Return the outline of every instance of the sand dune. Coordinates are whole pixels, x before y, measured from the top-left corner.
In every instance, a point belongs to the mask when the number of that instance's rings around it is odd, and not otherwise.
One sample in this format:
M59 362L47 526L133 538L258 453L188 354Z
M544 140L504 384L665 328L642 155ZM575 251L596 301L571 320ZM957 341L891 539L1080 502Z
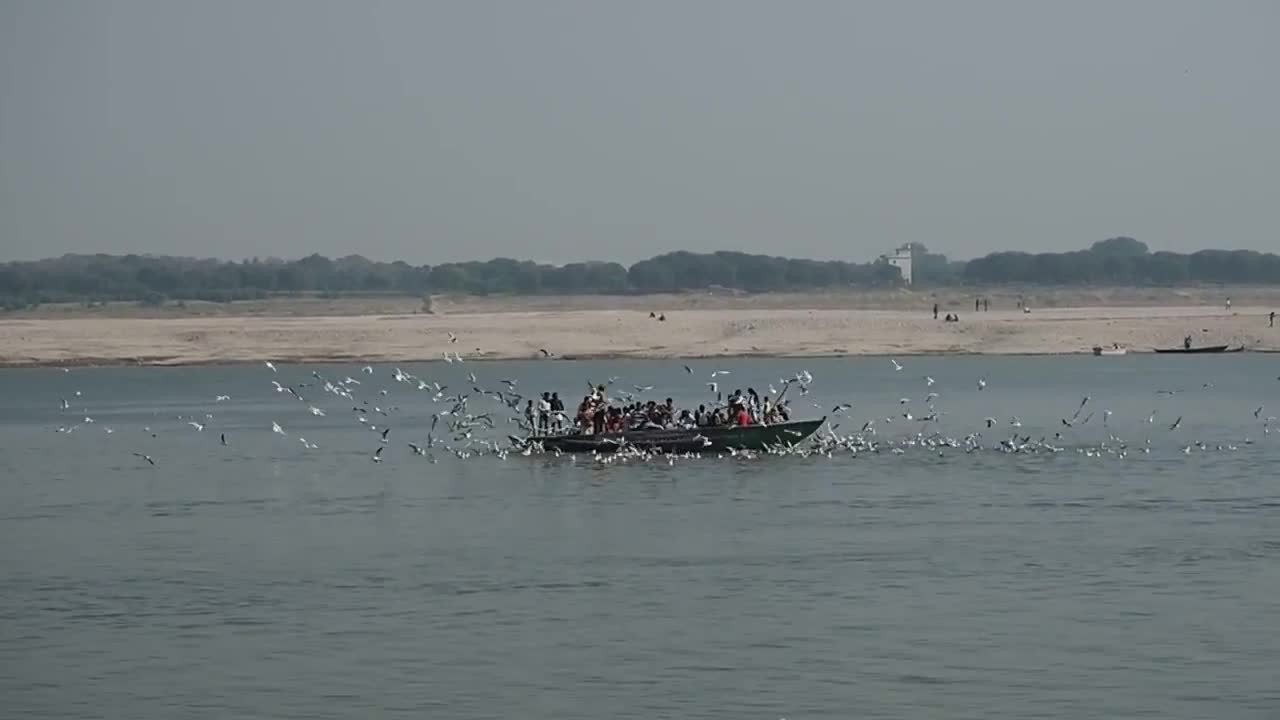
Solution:
M650 318L647 311L627 308L525 312L470 312L458 314L401 314L358 316L140 318L106 317L31 318L0 320L0 365L87 364L134 364L172 365L262 361L406 361L439 359L444 352L457 352L467 359L540 358L545 347L555 358L618 357L806 356L823 355L970 353L979 354L1057 354L1089 352L1092 345L1118 343L1135 351L1177 345L1190 333L1198 344L1232 343L1257 348L1280 347L1280 329L1268 329L1266 308L1188 307L1091 307L962 314L961 323L934 321L930 313L912 310L778 309L695 309L670 311L664 323Z

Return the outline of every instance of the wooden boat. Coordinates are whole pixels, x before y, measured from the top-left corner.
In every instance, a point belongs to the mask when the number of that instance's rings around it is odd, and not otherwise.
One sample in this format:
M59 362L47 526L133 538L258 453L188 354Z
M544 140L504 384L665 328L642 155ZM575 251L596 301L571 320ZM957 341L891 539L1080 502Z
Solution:
M605 453L617 452L627 448L668 453L713 452L733 450L764 450L771 447L794 445L811 436L826 421L824 417L816 420L795 421L769 425L706 427L682 429L639 430L598 435L569 434L519 439L511 438L522 445L540 443L544 450L551 452L580 453L594 452Z
M1169 348L1156 348L1155 353L1186 354L1218 353L1231 352L1240 352L1244 350L1243 346L1236 348L1231 348L1227 345L1216 345L1212 346L1185 347Z
M1127 354L1127 348L1116 347L1106 348L1099 346L1095 346L1092 349L1094 356L1122 356Z

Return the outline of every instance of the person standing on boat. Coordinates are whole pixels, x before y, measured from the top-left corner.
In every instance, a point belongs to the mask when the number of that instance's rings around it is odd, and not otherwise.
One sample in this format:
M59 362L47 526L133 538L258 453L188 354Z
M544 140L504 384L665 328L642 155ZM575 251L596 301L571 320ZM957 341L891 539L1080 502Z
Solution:
M752 424L750 415L744 403L737 404L736 425L743 427L748 426Z
M524 413L526 423L530 433L535 433L537 428L535 411L533 405L533 400L528 400Z
M553 392L550 401L550 409L552 416L552 428L557 433L563 430L565 419L565 407L563 402L559 397L557 392Z
M546 433L549 429L551 408L550 393L544 392L539 400L537 408L538 427L541 433Z

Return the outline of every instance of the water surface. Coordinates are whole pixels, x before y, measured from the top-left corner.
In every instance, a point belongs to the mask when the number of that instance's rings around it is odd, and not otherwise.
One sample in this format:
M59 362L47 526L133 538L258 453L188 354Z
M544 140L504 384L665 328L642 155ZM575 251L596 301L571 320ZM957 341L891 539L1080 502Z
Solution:
M556 390L576 401L591 381L617 376L614 388L649 385L685 405L707 399L710 371L725 367L722 389L768 386L805 368L816 377L811 394L793 398L800 415L822 415L844 401L854 405L835 432L852 432L872 418L885 451L851 456L599 464L587 458L457 457L438 447L434 463L410 453L444 405L391 377L390 368L333 367L26 370L0 370L0 703L9 717L584 718L1272 718L1280 716L1280 492L1276 480L1280 438L1263 421L1280 407L1280 370L1270 357L1243 355L1212 358L911 358L898 373L886 359L698 361L687 374L680 362L423 364L403 370L458 390L515 378L522 390ZM1017 455L893 446L921 432L958 437L979 431L988 447L1016 432L1057 443L1064 452ZM356 400L384 409L369 422L391 429L383 463L370 462L379 434L357 424L350 402L306 387L300 403L270 385L313 382L312 374L362 380ZM933 390L939 423L905 422ZM1090 396L1074 428L1061 425Z

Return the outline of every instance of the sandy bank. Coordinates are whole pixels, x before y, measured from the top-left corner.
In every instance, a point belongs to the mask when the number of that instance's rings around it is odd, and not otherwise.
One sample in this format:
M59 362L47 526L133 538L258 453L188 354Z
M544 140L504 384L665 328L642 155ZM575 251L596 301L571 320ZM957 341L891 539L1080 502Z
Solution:
M672 357L950 354L1061 354L1089 352L1092 345L1118 343L1135 351L1178 345L1188 333L1200 344L1232 343L1254 348L1280 348L1280 328L1268 329L1265 307L1234 309L1199 307L1096 307L974 313L970 307L959 323L936 322L928 312L895 310L782 309L700 309L671 311L665 323L650 318L647 311L627 309L353 316L130 318L0 319L0 365L91 364L133 364L172 365L253 362L268 359L285 362L398 362L438 359L447 351L469 359L541 358L544 348L554 357Z

